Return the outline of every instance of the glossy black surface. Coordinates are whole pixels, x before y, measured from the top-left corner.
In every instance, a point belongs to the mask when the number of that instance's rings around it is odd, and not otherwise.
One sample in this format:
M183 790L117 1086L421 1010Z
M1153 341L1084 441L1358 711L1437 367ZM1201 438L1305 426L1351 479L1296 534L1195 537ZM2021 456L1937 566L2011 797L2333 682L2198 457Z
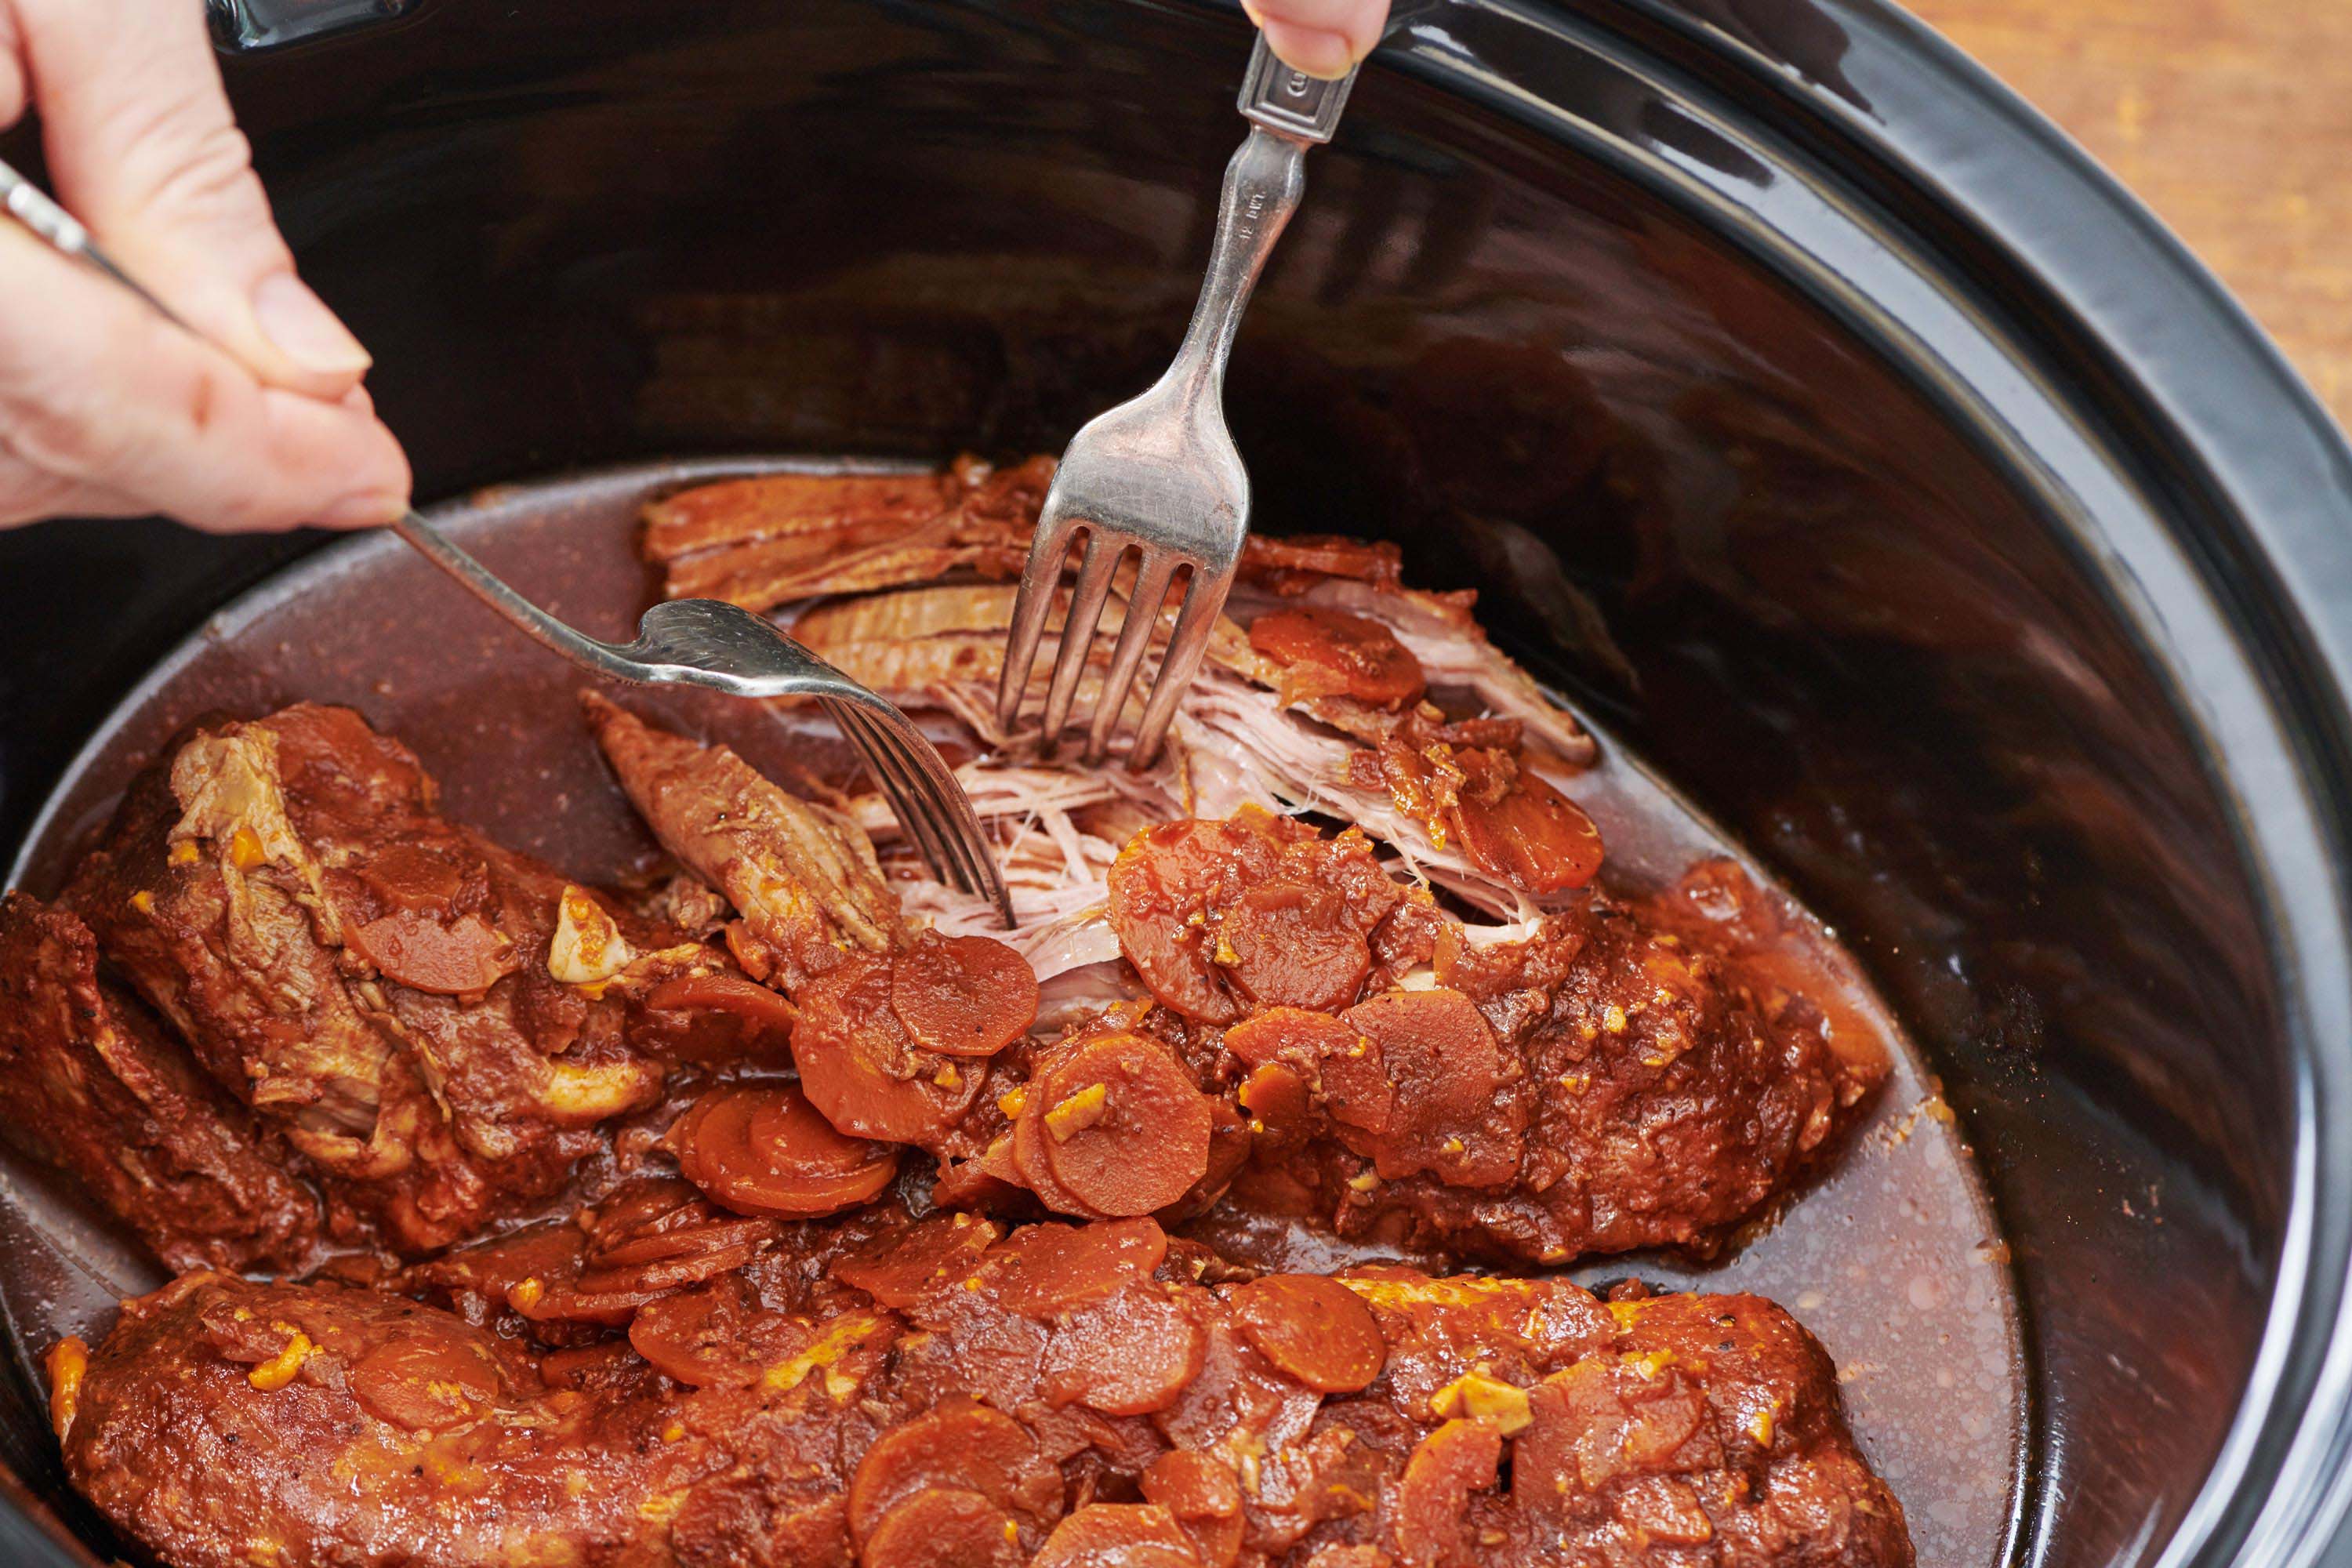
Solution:
M1802 0L1597 1L1567 6L1457 5L1428 18L1363 82L1265 285L1233 363L1234 415L1271 527L1391 533L1423 578L1477 585L1518 650L1597 703L1833 916L1933 1049L1990 1171L2031 1313L2038 1410L2033 1489L2009 1555L2050 1563L2294 1561L2340 1451L2341 1388L2317 1384L2344 1282L2352 1174L2342 861L2352 487L2343 443L2210 282L2048 132L1888 10ZM237 64L231 78L308 271L378 351L377 396L433 492L626 457L759 448L923 456L1046 447L1163 363L1191 300L1246 34L1228 13L1099 0L698 5L442 0L384 29ZM127 525L0 535L0 844L13 844L62 759L146 661L289 542L206 541ZM46 1449L28 1413L8 1451L38 1484ZM60 640L96 605L115 629Z

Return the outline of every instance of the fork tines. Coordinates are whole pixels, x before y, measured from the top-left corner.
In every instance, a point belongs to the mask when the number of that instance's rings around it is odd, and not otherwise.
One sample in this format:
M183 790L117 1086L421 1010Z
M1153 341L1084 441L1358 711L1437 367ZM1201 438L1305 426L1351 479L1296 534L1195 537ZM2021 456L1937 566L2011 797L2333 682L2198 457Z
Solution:
M1089 765L1102 762L1119 726L1136 678L1150 654L1169 594L1181 572L1186 578L1172 630L1159 653L1157 667L1129 750L1129 765L1140 770L1154 760L1208 645L1230 582L1231 570L1074 516L1056 516L1049 500L1023 575L1013 615L998 698L998 719L1009 734L1015 725L1071 549L1083 539L1083 556L1073 585L1042 714L1040 747L1049 754L1066 728L1103 613L1123 567L1133 558L1131 585L1124 592L1117 641L1097 694L1083 756Z

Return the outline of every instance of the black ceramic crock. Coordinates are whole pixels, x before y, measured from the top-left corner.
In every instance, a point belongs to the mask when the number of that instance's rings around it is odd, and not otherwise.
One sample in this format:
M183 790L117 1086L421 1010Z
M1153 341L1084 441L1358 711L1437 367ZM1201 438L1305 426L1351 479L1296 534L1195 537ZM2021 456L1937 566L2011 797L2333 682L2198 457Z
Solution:
M1395 536L1421 581L1473 587L1514 650L1618 724L1836 921L1929 1049L1990 1175L2025 1308L2033 1421L2006 1560L2056 1565L2318 1562L2345 1508L2352 1342L2341 1319L2352 1240L2352 1017L2344 868L2352 766L2352 451L2273 350L2174 240L2052 129L1894 6L1864 0L1462 0L1417 23L1370 68L1255 305L1234 363L1234 413L1269 527ZM632 457L764 450L921 457L1046 449L1166 361L1198 277L1246 32L1234 12L1183 0L240 0L216 12L232 88L306 271L377 351L377 401L416 459L424 495ZM156 523L71 523L0 534L0 852L11 852L71 751L151 662L223 600L320 542L206 539ZM0 1556L65 1563L42 1505L80 1531L29 1388L0 1393L0 1452L25 1487L0 1512Z

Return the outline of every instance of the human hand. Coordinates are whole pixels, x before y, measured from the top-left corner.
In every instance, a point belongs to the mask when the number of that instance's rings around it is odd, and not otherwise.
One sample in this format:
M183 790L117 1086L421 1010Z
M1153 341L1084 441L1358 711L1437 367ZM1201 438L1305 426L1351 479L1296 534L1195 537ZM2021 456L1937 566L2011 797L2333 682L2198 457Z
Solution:
M1387 21L1390 0L1243 0L1244 8L1263 31L1269 47L1282 61L1312 77L1338 79L1363 59L1380 41Z
M167 322L131 292L58 255L14 224L0 218L0 527L44 517L163 513L217 532L389 522L408 504L408 462L360 384L371 362L362 345L299 279L230 113L196 0L0 0L0 131L37 107L56 194L120 264L227 353Z

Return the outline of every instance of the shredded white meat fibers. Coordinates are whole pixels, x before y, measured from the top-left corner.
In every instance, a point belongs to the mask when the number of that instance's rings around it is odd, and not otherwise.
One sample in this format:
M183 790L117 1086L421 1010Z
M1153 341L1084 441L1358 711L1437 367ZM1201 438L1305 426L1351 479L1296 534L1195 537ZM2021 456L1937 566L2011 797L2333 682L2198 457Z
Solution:
M1285 705L1238 624L1222 619L1209 656L1180 710L1162 759L1149 772L1083 767L1075 750L1041 758L1034 733L1005 735L995 723L994 702L1010 587L967 584L866 595L779 613L817 651L905 707L945 712L963 724L981 756L956 770L979 816L994 834L1020 931L1003 932L989 905L921 875L906 857L895 866L905 910L949 934L984 934L1010 942L1034 966L1045 989L1046 1016L1135 994L1106 917L1108 871L1125 840L1144 825L1185 816L1223 816L1247 804L1283 813L1314 812L1355 824L1383 845L1406 874L1443 889L1502 923L1475 933L1504 941L1531 931L1541 910L1529 897L1480 869L1399 808L1387 792L1350 784L1348 762L1363 743ZM1420 661L1433 689L1467 694L1489 714L1520 720L1538 763L1556 774L1591 758L1591 740L1486 639L1463 605L1447 598L1331 578L1310 586L1302 601L1381 621ZM1073 711L1091 712L1119 606L1113 603ZM878 795L853 800L851 813L882 844L898 837L897 825ZM1237 587L1231 605L1244 614L1297 602ZM1139 676L1120 728L1131 726L1157 670L1151 660ZM1024 713L1040 707L1048 667L1041 660Z

